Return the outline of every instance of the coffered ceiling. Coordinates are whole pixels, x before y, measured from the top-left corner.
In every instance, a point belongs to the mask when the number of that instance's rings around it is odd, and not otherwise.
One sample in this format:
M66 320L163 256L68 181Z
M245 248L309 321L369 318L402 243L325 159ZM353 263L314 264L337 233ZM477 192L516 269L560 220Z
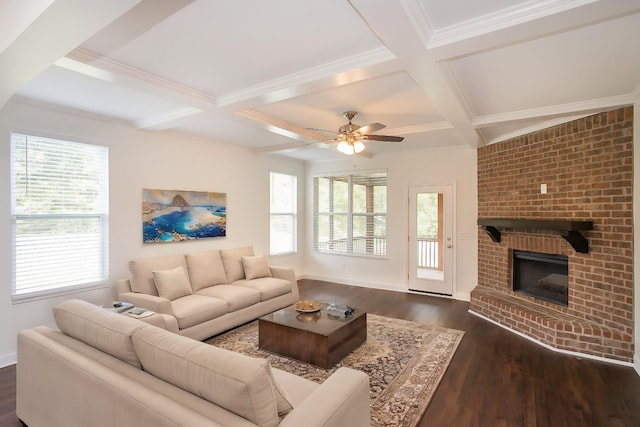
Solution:
M346 120L341 114L349 109L360 112L354 122L363 125L376 121L387 126L376 134L404 136L403 143L365 142L368 157L392 151L461 146L477 147L591 113L640 101L640 0L329 0L315 1L281 0L262 1L252 0L0 0L0 107L10 100L42 104L152 132L181 132L239 144L266 154L274 153L311 161L338 158L331 136Z

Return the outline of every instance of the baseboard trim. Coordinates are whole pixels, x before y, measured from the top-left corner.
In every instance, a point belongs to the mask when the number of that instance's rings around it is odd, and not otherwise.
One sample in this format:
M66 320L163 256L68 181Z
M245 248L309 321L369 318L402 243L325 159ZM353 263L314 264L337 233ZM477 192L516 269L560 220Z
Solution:
M442 295L426 292L422 292L411 290L404 286L390 285L386 283L372 282L364 282L360 280L354 281L341 278L303 274L297 277L297 280L304 279L324 281L334 283L360 287L374 289L386 290L405 293L410 293L456 300L461 301L470 302L470 293L456 293L452 296L446 295Z
M346 280L341 278L322 276L303 274L299 279L305 279L322 281L353 286L376 289L387 290L407 293L407 289L404 287L394 286L377 282L367 282L359 280L358 281Z
M555 348L534 338L506 326L470 309L469 313L483 319L519 336L557 353L565 354L571 356L599 361L628 367L633 367L640 374L637 366L634 366L634 363L601 357L567 350ZM637 361L635 365L638 365Z
M0 368L15 364L17 363L17 353L10 353L0 356Z
M637 374L640 376L640 357L637 353L635 356L634 354L634 368Z

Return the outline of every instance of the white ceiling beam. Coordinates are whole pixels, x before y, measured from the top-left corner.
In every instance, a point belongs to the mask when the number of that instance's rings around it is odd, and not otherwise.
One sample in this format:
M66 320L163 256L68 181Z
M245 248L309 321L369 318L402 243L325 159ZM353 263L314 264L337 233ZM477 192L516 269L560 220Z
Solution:
M139 130L156 131L162 131L176 127L198 114L202 113L202 110L190 107L184 107L159 116L150 117L135 123L134 127Z
M409 5L414 14L413 19L424 45L432 59L438 61L457 58L540 38L635 13L640 9L640 3L636 1L620 0L534 0L450 26L438 29L430 28L424 14L424 10L416 5L418 0L402 0Z
M182 111L189 109L195 114L204 111L212 112L222 110L234 111L241 109L251 111L247 106L256 106L283 100L388 74L398 70L399 66L394 56L385 49L380 49L351 57L326 65L287 76L236 92L224 94L218 97L179 84L100 55L83 48L77 48L56 62L55 65L79 73L167 99L185 106ZM295 134L287 131L288 125L283 121L277 124L271 119L266 119L270 130L290 138L299 139ZM154 127L166 128L155 118L147 119L154 123ZM170 127L174 117L168 115L166 127ZM253 114L240 114L253 120ZM338 70L348 70L337 74L331 74ZM262 118L257 115L255 121L262 122ZM279 126L286 131L282 132L276 131Z
M598 0L531 0L525 3L521 3L484 15L480 16L432 31L432 36L426 47L432 49L487 34L491 34L504 29L514 27L551 16L596 2ZM545 27L544 31L548 31Z
M412 15L413 11L407 8L407 2L373 2L365 0L350 0L351 5L383 43L399 60L416 83L438 108L467 145L473 148L479 147L480 137L471 124L471 120L466 107L456 92L457 88L451 85L451 81L438 65L427 53L424 43L424 37L429 37L426 33L417 31Z
M38 74L99 31L138 4L142 0L56 0L48 7L18 36L0 54L0 109L18 91L21 86L32 79ZM27 2L25 7L29 7Z
M477 116L473 119L472 124L475 128L480 128L511 123L539 118L551 118L559 116L576 115L574 114L586 115L591 114L609 109L614 109L623 106L633 104L640 87L639 85L633 92L627 95L616 96L585 101L529 109L482 116Z
M238 115L251 120L256 123L260 124L265 130L274 133L307 143L311 143L330 139L325 135L315 131L297 126L283 120L249 109L245 109L237 112Z
M49 7L54 0L4 0L1 2L0 27L0 52L4 51L41 13Z
M54 65L125 87L161 97L168 100L200 110L217 110L217 99L210 95L182 85L136 68L102 56L82 48L76 48L65 57L57 61Z
M535 132L572 121L589 116L591 114L582 114L580 115L568 115L549 120L543 121L537 124L518 129L518 130L502 134L487 141L486 145L492 144Z
M401 69L395 57L388 49L381 47L306 70L269 81L237 91L220 95L218 105L231 110L236 110L256 107L256 106L285 100L315 92L378 77L392 73Z
M107 54L117 50L148 31L158 24L187 6L196 0L143 0L129 11L94 35L96 36L88 41L89 46L93 46L98 43L99 48L96 47L99 51Z
M445 130L454 129L451 123L447 121L442 121L440 122L428 123L402 127L394 128L386 128L379 132L375 132L372 134L380 133L394 135L408 135L420 133L427 133L440 131Z

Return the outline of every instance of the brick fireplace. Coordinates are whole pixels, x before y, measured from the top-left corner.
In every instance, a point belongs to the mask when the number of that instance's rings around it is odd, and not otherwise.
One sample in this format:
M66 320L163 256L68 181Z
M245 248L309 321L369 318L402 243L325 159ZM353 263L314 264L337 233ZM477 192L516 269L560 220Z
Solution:
M478 226L478 285L471 293L470 310L553 348L632 363L633 355L633 241L632 216L632 161L633 107L625 107L613 111L597 114L478 149L478 219L510 218L517 219L593 222L593 229L580 232L588 243L588 252L578 251L557 230L540 227L499 227L499 241L485 231L484 227ZM512 285L513 251L526 251L565 256L568 260L568 305L563 306L514 292ZM546 184L547 194L541 194L541 184Z

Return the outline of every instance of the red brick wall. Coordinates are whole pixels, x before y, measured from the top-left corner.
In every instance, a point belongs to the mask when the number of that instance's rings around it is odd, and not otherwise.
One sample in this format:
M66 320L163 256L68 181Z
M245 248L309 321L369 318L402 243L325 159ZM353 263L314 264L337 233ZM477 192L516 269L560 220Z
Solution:
M573 316L619 331L623 335L621 340L628 341L633 334L632 161L633 107L625 107L610 112L597 114L478 149L478 217L486 218L567 219L593 221L595 230L583 232L589 243L589 253L576 253L566 241L552 231L518 230L503 230L501 243L494 243L479 226L478 269L479 288L489 288ZM514 294L511 289L511 269L510 252L514 249L569 255L569 306L563 307ZM547 194L540 194L540 184L547 184Z

